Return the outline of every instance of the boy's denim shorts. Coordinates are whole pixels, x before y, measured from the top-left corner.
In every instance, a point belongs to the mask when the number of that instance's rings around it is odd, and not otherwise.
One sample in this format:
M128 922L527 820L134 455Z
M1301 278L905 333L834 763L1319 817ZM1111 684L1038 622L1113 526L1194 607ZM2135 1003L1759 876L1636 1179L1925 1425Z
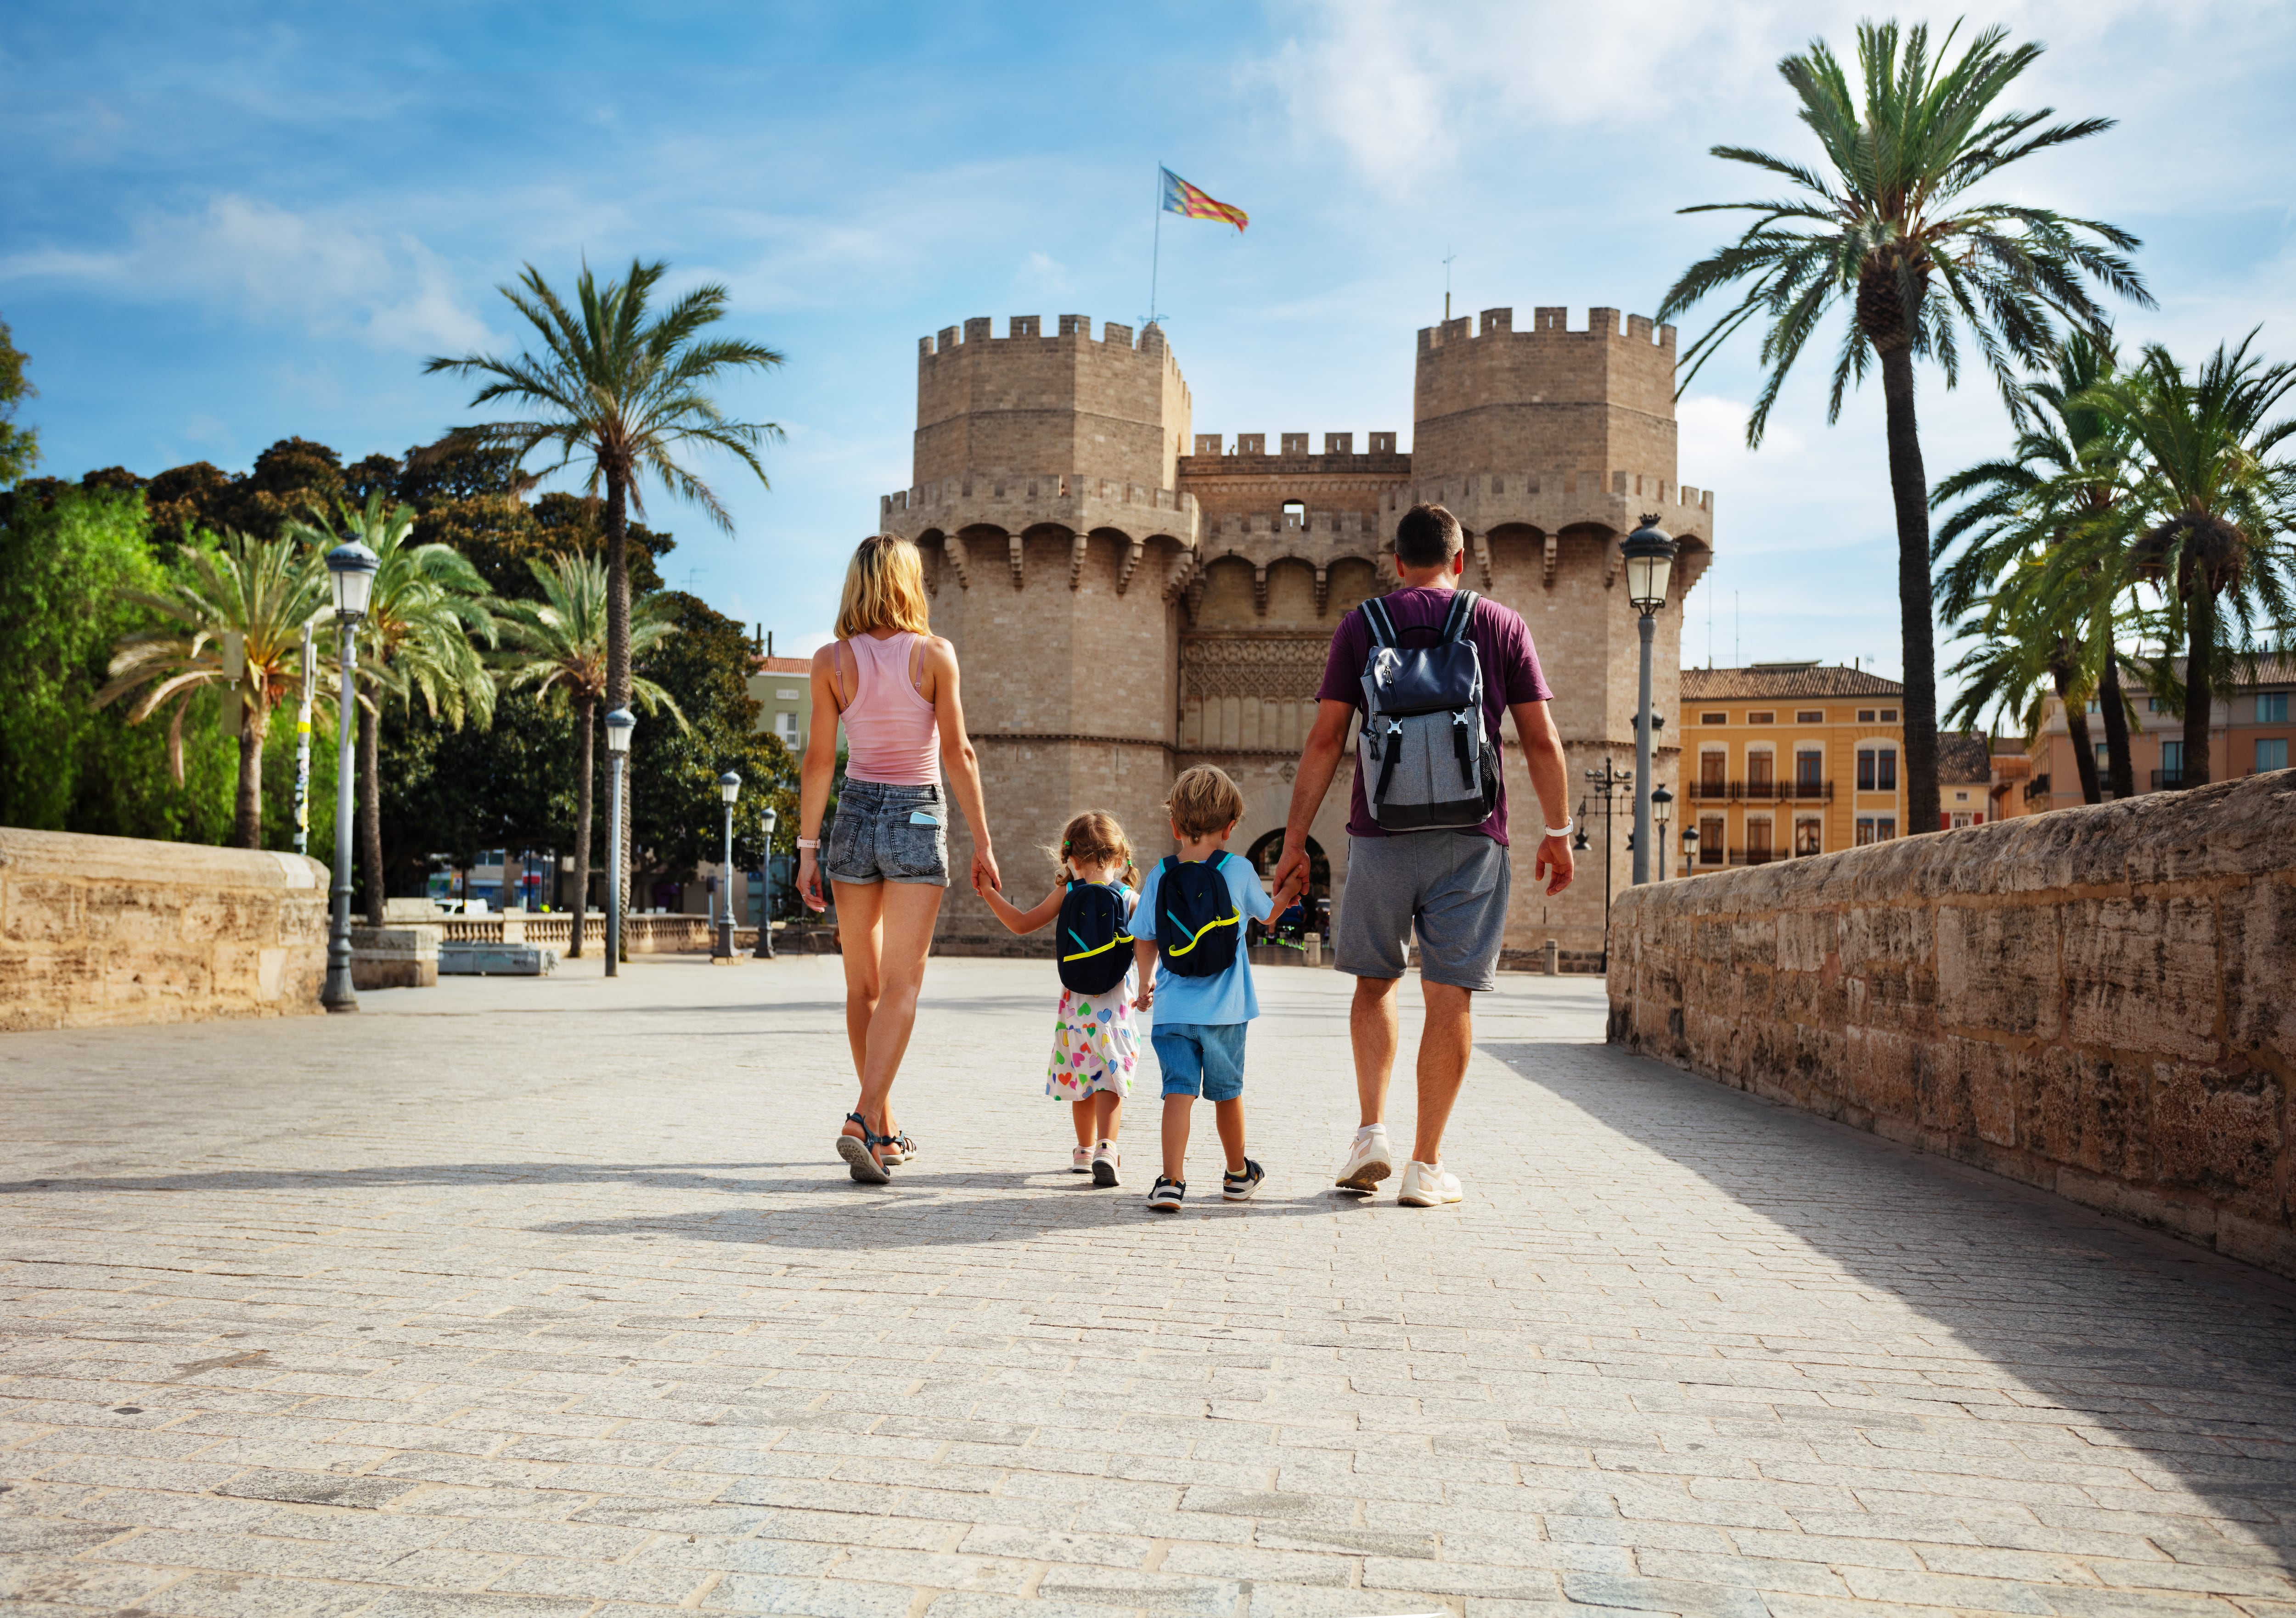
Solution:
M1247 1023L1220 1024L1165 1024L1160 1021L1152 1026L1151 1042L1161 1070L1163 1096L1199 1096L1216 1102L1238 1099L1242 1093Z
M840 795L821 869L832 880L858 885L885 882L947 886L947 797L941 785L898 785L848 778Z

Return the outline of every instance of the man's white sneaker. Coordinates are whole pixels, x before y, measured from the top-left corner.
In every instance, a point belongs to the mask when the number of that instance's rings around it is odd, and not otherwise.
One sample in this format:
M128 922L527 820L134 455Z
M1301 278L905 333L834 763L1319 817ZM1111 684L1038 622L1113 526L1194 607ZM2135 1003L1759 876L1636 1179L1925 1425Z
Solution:
M1403 1205L1423 1207L1462 1202L1464 1197L1460 1181L1439 1164L1430 1164L1412 1160L1406 1166L1398 1199Z
M1338 1188L1372 1193L1395 1171L1391 1151L1384 1130L1366 1135L1358 1132L1334 1182Z

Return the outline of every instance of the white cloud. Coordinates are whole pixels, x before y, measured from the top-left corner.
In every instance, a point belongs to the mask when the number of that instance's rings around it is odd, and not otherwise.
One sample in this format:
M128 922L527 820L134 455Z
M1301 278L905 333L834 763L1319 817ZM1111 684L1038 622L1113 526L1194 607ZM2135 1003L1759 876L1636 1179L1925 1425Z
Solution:
M149 214L134 222L127 244L110 250L47 245L0 257L0 282L65 281L139 302L195 302L225 315L261 324L291 319L317 335L354 335L379 348L412 353L450 351L484 344L488 329L462 301L444 263L414 235L365 231L238 195L224 195L194 215Z

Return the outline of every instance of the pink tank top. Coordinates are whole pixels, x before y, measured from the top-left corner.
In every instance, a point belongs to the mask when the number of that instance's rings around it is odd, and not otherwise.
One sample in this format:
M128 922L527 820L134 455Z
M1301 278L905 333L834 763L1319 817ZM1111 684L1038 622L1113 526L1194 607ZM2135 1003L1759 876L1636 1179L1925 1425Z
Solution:
M858 673L857 686L840 716L848 737L848 777L884 784L911 786L936 785L940 780L935 708L918 693L910 679L910 658L918 637L906 630L882 640L859 633L841 643L852 651Z

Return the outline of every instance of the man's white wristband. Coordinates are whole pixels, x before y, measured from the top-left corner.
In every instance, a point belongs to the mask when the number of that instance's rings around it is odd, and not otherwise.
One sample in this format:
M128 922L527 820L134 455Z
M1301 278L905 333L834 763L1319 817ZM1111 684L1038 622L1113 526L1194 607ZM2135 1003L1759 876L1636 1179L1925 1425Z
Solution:
M1547 827L1544 829L1547 838L1568 838L1575 829L1575 821L1568 817L1561 827Z

